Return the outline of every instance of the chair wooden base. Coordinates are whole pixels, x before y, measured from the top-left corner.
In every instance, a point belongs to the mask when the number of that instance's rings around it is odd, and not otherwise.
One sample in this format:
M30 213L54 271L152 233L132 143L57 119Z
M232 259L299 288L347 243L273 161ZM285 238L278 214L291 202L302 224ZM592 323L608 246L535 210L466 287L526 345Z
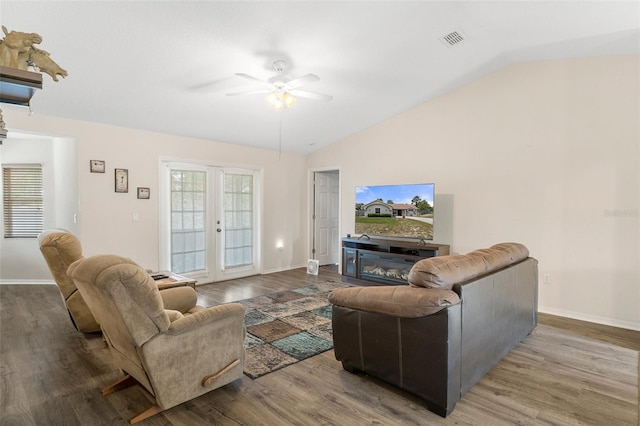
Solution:
M161 409L157 404L155 404L150 407L138 415L130 419L130 424L134 424L137 423L163 411L162 407Z
M138 383L132 376L128 375L111 385L107 387L102 390L102 395L105 396L115 392L132 386Z
M108 386L102 390L102 395L105 396L118 391L132 386L138 384L138 381L130 375L126 375L126 376L114 383ZM226 366L223 369L216 373L203 378L201 383L203 387L207 387L213 385L220 376L240 364L240 359L236 359ZM154 404L141 413L131 419L130 420L130 424L134 424L146 419L164 410L158 404Z
M125 389L134 385L138 384L137 380L130 375L126 375L126 376L113 384L107 387L102 390L102 395L105 396L120 390ZM141 413L131 419L130 420L130 424L134 424L146 419L164 410L157 404L154 404Z

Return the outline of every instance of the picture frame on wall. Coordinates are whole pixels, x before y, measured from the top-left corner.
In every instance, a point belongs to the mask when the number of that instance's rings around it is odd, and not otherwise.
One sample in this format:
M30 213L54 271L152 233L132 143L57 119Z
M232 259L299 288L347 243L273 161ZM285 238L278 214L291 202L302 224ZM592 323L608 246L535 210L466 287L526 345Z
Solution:
M124 169L116 168L115 171L115 193L128 193L128 169Z
M105 173L105 161L101 160L90 160L90 172L93 173Z
M137 198L140 199L149 199L150 197L150 188L146 187L138 187L137 190Z

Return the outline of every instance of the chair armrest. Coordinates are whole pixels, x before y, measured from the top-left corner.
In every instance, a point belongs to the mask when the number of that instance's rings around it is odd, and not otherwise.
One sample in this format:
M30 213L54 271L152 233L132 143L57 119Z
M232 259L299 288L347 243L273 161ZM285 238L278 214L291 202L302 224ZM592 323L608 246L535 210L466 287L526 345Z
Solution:
M158 291L163 301L164 307L165 309L178 311L184 314L195 306L197 302L197 293L192 287L185 286L181 287L175 287Z
M460 300L457 294L451 290L422 288L407 286L372 286L370 287L354 287L334 290L329 296L329 303L347 308L397 317L410 318L422 317L436 313L448 306L458 304Z
M228 304L218 305L201 310L172 322L169 328L164 334L168 336L177 335L188 332L192 329L212 322L221 321L227 318L231 318L236 317L244 321L244 306L237 303L230 303Z

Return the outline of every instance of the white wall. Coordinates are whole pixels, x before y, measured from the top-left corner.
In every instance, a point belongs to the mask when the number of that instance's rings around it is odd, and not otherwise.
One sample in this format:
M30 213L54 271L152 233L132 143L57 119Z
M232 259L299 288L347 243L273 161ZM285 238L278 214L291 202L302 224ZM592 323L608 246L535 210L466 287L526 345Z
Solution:
M75 164L79 182L79 233L85 255L112 253L132 258L145 268L158 269L159 250L158 197L158 166L160 157L203 162L215 165L249 167L263 170L263 239L262 244L263 270L267 272L304 266L306 257L306 234L303 230L303 214L306 189L304 180L305 172L304 156L284 153L280 156L276 150L267 150L86 122L41 116L37 113L30 117L24 108L3 105L4 118L10 133L19 130L71 137L77 141L77 160ZM114 193L114 168L129 169L129 193ZM89 160L105 160L106 174L89 173ZM151 200L137 200L136 190L137 186L150 187ZM284 243L282 250L276 249L277 239L282 239ZM133 222L133 213L139 213L139 221ZM44 91L37 96L47 96Z
M19 134L13 132L0 148L0 164L41 164L43 173L43 184L45 197L43 201L44 228L59 227L73 231L77 230L72 218L77 211L77 184L75 150L75 141L71 139L44 137L39 135ZM40 253L36 239L6 239L0 237L0 282L24 283L48 282L52 279L45 261Z
M77 147L75 139L65 138L54 138L52 141L54 147L53 151L54 179L55 216L53 224L56 227L68 230L75 233L80 230L75 220L79 210L78 177Z
M539 303L541 311L640 330L639 215L640 69L638 56L611 57L515 64L437 98L307 156L307 167L311 169L330 165L340 167L342 191L342 235L354 232L353 210L356 185L435 182L438 195L436 199L435 242L451 243L453 252L462 253L503 241L522 241L539 261L540 278ZM446 202L449 218L438 210L438 198ZM549 274L551 283L542 283L543 274Z

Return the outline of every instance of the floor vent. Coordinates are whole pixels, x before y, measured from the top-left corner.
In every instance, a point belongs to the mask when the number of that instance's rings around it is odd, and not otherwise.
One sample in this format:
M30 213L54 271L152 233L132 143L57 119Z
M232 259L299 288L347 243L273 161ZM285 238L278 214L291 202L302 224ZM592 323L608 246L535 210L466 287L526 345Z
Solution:
M465 40L465 36L458 30L456 30L440 38L441 41L446 45L450 47L456 46Z

